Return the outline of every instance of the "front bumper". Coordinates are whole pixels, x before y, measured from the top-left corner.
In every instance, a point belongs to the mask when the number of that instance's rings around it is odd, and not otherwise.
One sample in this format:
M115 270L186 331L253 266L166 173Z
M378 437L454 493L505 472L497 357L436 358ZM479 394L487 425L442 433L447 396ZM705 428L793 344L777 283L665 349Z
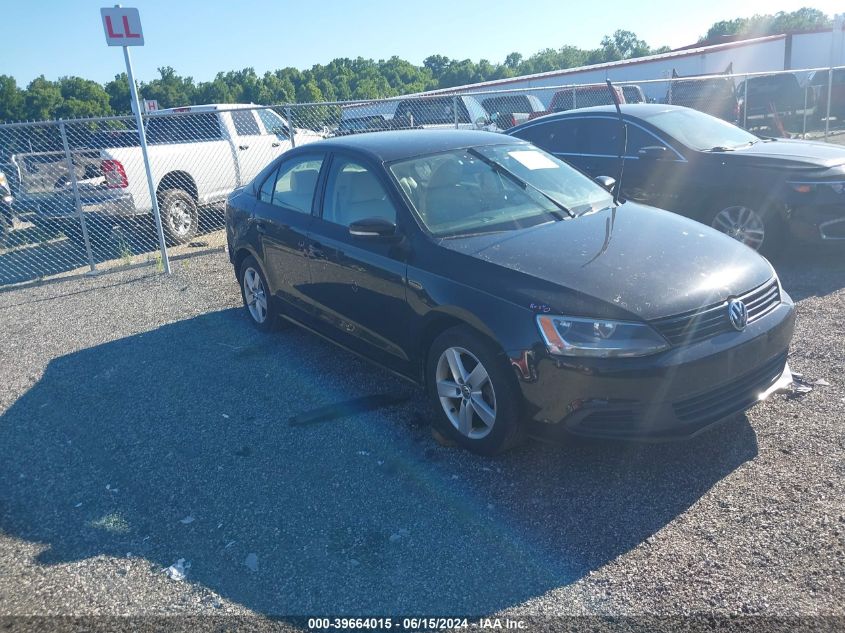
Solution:
M845 205L826 205L822 206L812 206L796 207L791 209L789 219L790 230L793 235L805 242L817 243L840 242L845 243Z
M769 314L752 323L742 332L727 332L693 344L677 347L655 356L629 359L588 359L553 357L540 348L510 354L535 432L541 435L572 434L591 437L660 440L690 437L710 426L746 410L778 388L785 386L792 378L785 360L794 328L794 306L784 292L783 302Z

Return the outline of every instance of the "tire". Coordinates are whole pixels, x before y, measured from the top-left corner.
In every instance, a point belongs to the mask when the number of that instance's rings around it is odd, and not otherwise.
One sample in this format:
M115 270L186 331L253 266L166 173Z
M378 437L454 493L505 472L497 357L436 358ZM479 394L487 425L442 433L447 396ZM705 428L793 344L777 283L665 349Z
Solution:
M434 411L434 428L440 433L471 452L487 456L495 455L514 447L523 439L524 431L521 421L522 399L515 377L500 351L489 341L467 326L457 326L442 333L435 339L429 350L425 367L426 390ZM475 372L480 364L482 373ZM460 367L454 363L457 357ZM454 392L448 389L454 384Z
M180 189L168 189L158 194L158 199L164 233L168 243L174 245L186 243L195 237L198 231L198 210L196 202L188 193Z
M713 208L706 218L705 223L717 230L745 244L754 250L768 257L777 256L783 245L786 228L777 205L760 206L760 203L747 203L736 199L722 201Z
M272 300L265 274L255 258L249 255L242 263L238 271L238 279L245 309L251 322L259 331L270 332L277 329L280 320L279 315Z

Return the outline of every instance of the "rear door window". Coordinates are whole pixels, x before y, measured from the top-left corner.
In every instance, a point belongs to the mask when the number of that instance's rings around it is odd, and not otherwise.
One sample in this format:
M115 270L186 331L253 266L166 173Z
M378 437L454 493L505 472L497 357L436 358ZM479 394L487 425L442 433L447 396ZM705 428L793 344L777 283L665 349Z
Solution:
M148 118L146 132L150 143L161 144L195 142L218 140L222 138L220 126L217 113L210 112L187 115L175 114L152 115Z
M576 153L576 130L579 123L577 120L568 120L551 121L532 125L519 132L517 136L553 153L565 153L569 154Z
M258 136L260 132L254 113L250 110L235 110L230 113L236 132L240 136Z
M270 202L271 204L307 214L311 213L314 197L323 160L323 156L303 156L284 163L280 166Z

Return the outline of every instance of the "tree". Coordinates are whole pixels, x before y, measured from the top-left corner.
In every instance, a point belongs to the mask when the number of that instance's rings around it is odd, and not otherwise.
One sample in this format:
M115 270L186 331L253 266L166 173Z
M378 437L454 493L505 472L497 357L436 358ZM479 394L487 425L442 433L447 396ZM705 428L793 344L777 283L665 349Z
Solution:
M523 57L520 53L516 52L512 52L505 57L504 66L512 70L517 70L522 62Z
M426 58L423 62L423 66L429 70L435 80L439 80L440 77L451 63L448 57L439 54L437 55L432 55Z
M109 95L101 85L91 80L75 77L64 77L59 79L59 87L62 98L62 103L57 109L56 114L62 118L80 118L98 116L106 116L112 114Z
M0 121L16 121L24 118L25 109L24 92L17 85L16 81L13 77L6 75L0 75Z
M140 85L142 98L156 100L161 108L166 108L190 105L193 101L196 90L192 77L180 77L172 67L167 66L158 68L160 77L148 83Z
M651 50L647 42L638 38L635 33L625 30L617 30L610 36L605 36L601 42L601 49L603 53L603 62L620 60L645 56L650 54Z
M131 114L131 108L130 104L131 98L127 74L125 72L116 75L114 79L106 83L104 87L109 99L109 104L112 111L116 114Z
M25 96L26 117L35 120L44 120L56 118L56 114L63 100L60 88L58 83L47 80L42 74L27 85Z
M832 22L828 16L818 9L805 7L791 12L779 12L775 14L757 14L749 18L741 18L716 22L710 28L702 40L707 41L717 40L729 36L737 36L741 38L749 38L777 34L789 31L796 31L830 27Z

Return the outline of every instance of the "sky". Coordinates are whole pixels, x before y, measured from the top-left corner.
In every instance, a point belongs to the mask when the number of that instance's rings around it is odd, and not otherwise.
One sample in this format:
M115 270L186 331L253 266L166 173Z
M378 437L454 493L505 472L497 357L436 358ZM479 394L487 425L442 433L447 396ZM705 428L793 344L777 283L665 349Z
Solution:
M279 0L124 0L123 6L139 8L146 46L132 50L136 76L140 80L154 79L160 66L172 66L178 73L202 81L212 79L217 72L253 67L259 74L289 65L301 69L339 57L385 59L395 55L419 65L430 54L441 54L451 58L501 62L509 52L517 51L526 57L542 49L572 45L583 48L597 48L602 37L618 29L631 30L654 47L665 45L675 48L693 43L716 21L811 6L831 15L845 8L841 0L712 0L689 2L674 0L607 0L599 5L561 0L365 0L324 0L308 3ZM50 79L76 75L104 83L125 69L120 48L106 47L99 7L115 5L98 0L30 0L6 3L2 10L4 30L0 43L0 74L11 74L22 87L41 74Z

